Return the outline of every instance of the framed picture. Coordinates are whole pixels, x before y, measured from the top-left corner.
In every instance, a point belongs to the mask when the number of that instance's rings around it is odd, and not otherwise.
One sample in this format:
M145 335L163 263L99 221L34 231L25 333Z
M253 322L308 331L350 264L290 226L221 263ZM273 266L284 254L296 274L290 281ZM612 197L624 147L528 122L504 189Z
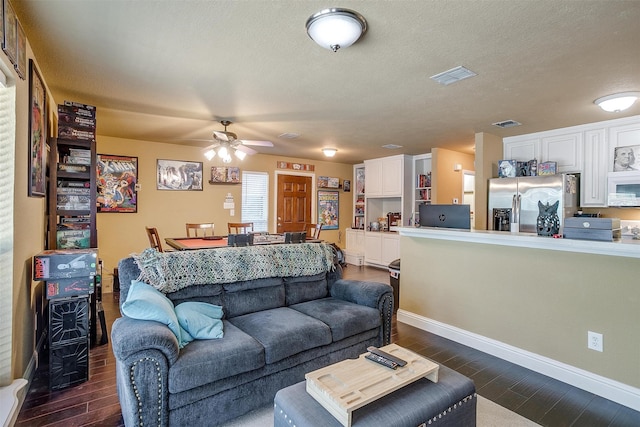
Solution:
M16 20L17 26L17 41L16 62L14 66L15 69L20 78L24 80L26 77L26 36L20 22Z
M137 213L137 180L138 158L136 157L113 155L97 154L96 168L97 172L97 212Z
M168 160L157 159L157 190L164 190L193 191L203 191L202 183L203 163L199 162Z
M318 190L318 201L317 205L318 219L317 223L323 224L323 230L335 229L339 228L339 191Z
M349 180L344 180L343 183L343 191L346 192L350 192L351 190L351 181Z
M29 109L30 113L29 120L29 182L28 193L29 197L44 197L46 190L46 159L47 161L46 139L48 134L47 123L48 125L47 100L46 89L34 62L30 59L29 64Z
M226 182L227 178L227 168L225 167L215 167L215 166L211 168L211 182L218 183L222 183Z
M3 32L4 36L2 46L2 48L13 64L16 64L17 42L17 20L15 12L9 0L2 0L4 13L3 20Z
M636 145L634 146L629 146L615 147L614 152L614 165L613 170L614 172L623 171L633 171L640 170L640 145Z
M227 169L227 173L226 182L235 183L239 183L240 181L240 171L238 167L228 167Z
M502 178L509 177L516 177L517 167L517 160L505 160L507 159L498 161L498 177Z
M557 162L554 162L550 161L548 162L544 162L538 163L537 172L538 176L542 176L555 175L556 173L557 166Z

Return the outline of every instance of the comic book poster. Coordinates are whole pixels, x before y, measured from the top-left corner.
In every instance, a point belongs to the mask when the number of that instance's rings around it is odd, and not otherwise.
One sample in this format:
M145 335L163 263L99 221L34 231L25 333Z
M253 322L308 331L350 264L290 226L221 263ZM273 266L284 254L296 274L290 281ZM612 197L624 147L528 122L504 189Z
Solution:
M168 160L157 159L157 190L163 190L186 191L202 191L203 167L203 162Z
M97 154L97 212L133 213L137 212L137 157Z
M323 230L328 229L339 229L339 191L334 191L318 190L318 202L317 206L318 212L318 223L323 224Z

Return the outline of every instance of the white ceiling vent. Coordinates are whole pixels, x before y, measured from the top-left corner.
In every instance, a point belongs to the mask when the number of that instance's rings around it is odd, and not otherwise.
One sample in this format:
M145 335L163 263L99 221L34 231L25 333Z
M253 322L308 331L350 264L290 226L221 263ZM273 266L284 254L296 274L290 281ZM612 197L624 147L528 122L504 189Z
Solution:
M382 147L388 149L395 149L402 148L402 146L401 145L393 144L387 144L382 146Z
M503 128L507 128L519 126L521 125L521 123L514 120L506 120L500 122L492 123L492 125Z
M477 75L476 73L462 66L459 66L454 68L430 77L432 79L439 83L444 85L448 85Z

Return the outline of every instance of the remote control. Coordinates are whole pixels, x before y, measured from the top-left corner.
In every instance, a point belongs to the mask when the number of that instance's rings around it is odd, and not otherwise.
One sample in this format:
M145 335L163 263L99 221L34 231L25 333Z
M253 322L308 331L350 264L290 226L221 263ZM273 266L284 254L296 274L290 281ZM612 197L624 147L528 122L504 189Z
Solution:
M377 355L383 358L387 359L396 363L397 365L402 367L406 365L407 363L406 361L390 354L383 351L375 347L371 346L366 349L371 353Z
M364 357L382 365L392 369L396 369L398 366L398 364L390 360L380 356L373 354L368 354Z

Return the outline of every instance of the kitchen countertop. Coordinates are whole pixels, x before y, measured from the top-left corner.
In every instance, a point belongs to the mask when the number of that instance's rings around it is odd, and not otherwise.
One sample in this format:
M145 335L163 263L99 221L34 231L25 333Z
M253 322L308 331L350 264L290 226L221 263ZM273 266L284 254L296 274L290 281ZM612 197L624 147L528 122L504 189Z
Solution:
M475 243L562 251L624 257L640 258L640 240L634 240L626 237L618 241L610 242L544 237L529 233L516 233L481 230L466 230L428 227L398 227L392 229L398 231L401 236Z

